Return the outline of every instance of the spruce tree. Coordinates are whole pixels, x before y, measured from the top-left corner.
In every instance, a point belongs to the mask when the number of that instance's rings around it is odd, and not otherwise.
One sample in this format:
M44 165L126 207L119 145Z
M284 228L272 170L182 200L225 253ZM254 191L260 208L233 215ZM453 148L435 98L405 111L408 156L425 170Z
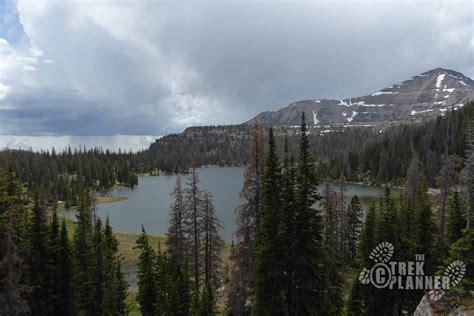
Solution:
M168 302L169 314L172 315L178 315L182 316L189 315L189 310L191 302L190 288L191 286L190 279L188 261L186 257L179 268L175 263L171 263L170 267L172 271L172 276Z
M318 184L315 169L314 159L310 153L308 132L303 111L300 132L300 141L296 175L296 187L295 194L296 198L295 209L295 231L297 232L296 239L294 243L294 264L295 266L293 300L291 311L296 314L324 314L331 307L331 303L329 299L326 295L326 289L329 275L335 273L335 271L325 271L326 255L322 246L322 227L321 218L318 210L314 209L313 206L320 198L316 188Z
M449 252L449 256L446 262L447 264L451 264L454 260L461 260L465 264L466 268L465 274L460 283L460 286L466 295L472 295L472 291L474 291L474 269L472 269L474 262L474 228L468 228L463 231L462 237L453 244L451 246Z
M15 215L11 208L3 213L7 218L7 223L4 232L3 258L0 262L0 270L2 273L2 279L0 279L0 315L23 315L28 314L31 312L26 299L27 294L30 292L31 288L22 283L23 268L23 262L19 255L18 245L19 233L15 230L16 220Z
M286 277L284 289L284 295L285 297L287 311L291 316L294 302L295 282L295 273L296 275L294 259L295 243L298 232L296 231L295 224L296 217L295 210L296 205L295 196L295 188L296 174L294 159L292 155L289 152L288 138L285 136L284 147L284 153L282 173L282 202L281 233L282 235L281 240L283 243L283 256L279 259L281 260Z
M137 275L138 281L138 287L137 300L140 305L140 310L144 316L154 315L156 311L157 290L155 270L155 266L156 254L149 244L148 238L144 228L142 225L142 233L137 240L137 247L140 251Z
M203 316L210 316L215 315L215 303L216 305L214 290L212 285L209 281L205 286L202 293L201 301L200 305L201 313L199 313Z
M95 290L94 285L94 273L93 232L91 208L90 203L90 199L88 191L84 191L81 196L79 206L77 212L77 226L74 233L73 240L73 255L75 267L74 271L74 286L76 294L78 309L84 311L89 311L93 303L93 294Z
M236 209L237 219L237 229L235 235L236 240L235 244L231 249L231 259L233 263L233 272L230 277L229 309L235 315L250 314L250 304L253 295L255 271L255 250L257 227L258 220L261 208L261 196L264 168L264 136L263 127L256 122L252 127L252 138L244 175L244 181L240 195L246 202Z
M57 300L58 304L56 310L58 315L74 315L76 311L76 304L74 287L73 268L73 261L71 245L68 236L66 225L66 221L63 219L61 225L59 246L58 263L59 270L57 278L60 282L59 291L60 295Z
M97 218L95 223L94 230L92 246L93 250L93 288L92 299L90 309L90 313L94 315L99 314L102 303L104 292L104 288L103 288L105 279L104 272L105 272L104 259L104 246L102 226L102 222L100 218Z
M362 226L363 208L356 194L350 201L346 215L346 227L345 231L347 243L347 247L349 256L349 262L352 263L355 258L357 252L357 248L359 243Z
M61 315L71 315L75 313L74 298L74 294L72 286L72 272L71 249L68 238L65 221L60 226L57 214L56 207L53 211L50 227L49 240L51 259L50 279L49 289L51 297L50 308L52 314Z
M456 190L449 202L448 211L446 230L446 239L449 245L455 242L461 238L463 229L466 227L466 222L464 216L464 204L460 195Z
M443 160L443 166L440 171L438 176L436 179L436 183L441 191L440 197L441 205L439 211L439 230L440 238L444 240L445 236L445 212L448 201L448 198L451 192L452 188L457 182L457 174L456 170L458 166L459 162L459 157L454 155L450 156L446 155Z
M284 299L284 285L283 265L281 259L284 254L280 231L281 223L281 205L282 200L281 185L281 171L277 155L275 140L272 127L269 131L268 150L266 157L265 170L262 189L262 208L259 217L259 221L257 229L255 293L256 297L255 308L255 313L260 314L279 314L284 313L285 308Z
M199 180L197 171L195 167L193 167L187 183L188 187L185 192L187 206L186 207L186 221L185 219L186 226L185 230L189 241L191 245L191 248L189 252L193 265L192 267L194 272L194 284L197 292L200 290L199 279L200 281L199 267L201 263L200 260L200 250L202 214L201 210L202 200L202 192L199 187Z
M48 225L46 212L44 206L40 205L38 191L35 194L35 203L32 212L32 216L30 220L28 232L28 256L26 262L28 269L28 284L33 287L29 302L32 314L39 315L47 314L49 312L51 305L50 285L51 269Z
M113 233L108 216L107 218L103 234L103 296L100 307L101 314L110 315L125 315L127 312L127 307L125 302L128 286L123 273L121 270L121 266L120 257L117 255L118 251L118 242Z
M205 191L203 194L202 211L202 250L204 258L202 259L203 264L204 280L205 284L209 283L216 287L220 284L220 280L221 253L224 243L223 239L219 236L219 230L222 226L217 217L215 208L213 204L212 197L209 192Z
M183 194L183 190L181 184L181 177L178 173L176 176L176 183L172 193L170 194L174 197L174 201L170 209L170 217L168 230L167 237L168 253L176 258L174 260L178 266L182 264L184 258L187 254L187 248L185 234L184 230L185 222L184 224L185 216L185 202Z

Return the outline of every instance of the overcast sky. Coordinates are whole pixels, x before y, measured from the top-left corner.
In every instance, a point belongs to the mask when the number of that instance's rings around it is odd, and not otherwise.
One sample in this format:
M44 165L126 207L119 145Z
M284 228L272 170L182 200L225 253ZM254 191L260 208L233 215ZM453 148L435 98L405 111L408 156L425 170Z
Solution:
M241 123L262 111L284 106L294 101L311 98L342 98L364 95L433 68L440 67L452 69L474 78L474 2L438 1L321 2L233 1L150 1L120 0L80 1L0 0L0 136L0 147L25 144L38 148L81 142L108 147L108 135L133 135L109 138L122 141L125 148L144 147L155 136L183 130L187 126L196 125ZM93 141L95 135L103 136Z

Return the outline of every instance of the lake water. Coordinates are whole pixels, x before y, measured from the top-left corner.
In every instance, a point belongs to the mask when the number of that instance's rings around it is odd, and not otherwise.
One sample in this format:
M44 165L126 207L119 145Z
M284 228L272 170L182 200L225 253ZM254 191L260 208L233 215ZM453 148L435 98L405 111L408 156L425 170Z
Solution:
M175 184L176 178L173 174L162 176L139 176L139 185L132 189L118 189L110 191L108 195L127 196L127 200L113 203L96 205L96 214L105 220L108 214L113 230L128 233L140 233L142 223L149 234L163 235L167 232L169 207L172 202L171 192ZM244 202L239 196L242 185L244 168L238 167L228 167L224 168L198 168L201 189L205 189L213 195L217 214L223 225L222 236L227 241L231 240L236 227L235 218L235 209ZM365 202L371 199L378 198L380 193L380 188L365 185L347 184L345 194L348 199L356 194ZM74 212L68 212L65 217L74 218ZM188 177L182 176L183 185Z

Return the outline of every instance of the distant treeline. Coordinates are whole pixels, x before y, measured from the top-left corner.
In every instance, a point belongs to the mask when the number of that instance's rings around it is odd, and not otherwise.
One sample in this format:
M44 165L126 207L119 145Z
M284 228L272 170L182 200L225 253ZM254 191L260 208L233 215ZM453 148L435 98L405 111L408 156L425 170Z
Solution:
M48 203L59 200L65 202L66 206L77 205L79 195L86 188L91 188L97 190L107 190L117 184L132 187L138 183L137 173L143 170L135 155L131 153L115 153L98 149L84 150L74 150L68 149L58 154L54 149L50 151L37 152L21 150L8 150L0 152L0 172L5 173L9 171L14 173L23 188L24 194L28 195L33 189L38 190Z
M79 192L86 188L97 190L107 190L117 184L132 187L138 183L137 173L159 174L163 173L185 172L194 166L212 165L221 166L246 166L251 140L251 126L245 125L194 127L186 129L182 134L171 134L156 140L148 149L137 153L113 152L101 149L81 150L73 150L69 149L59 153L52 151L35 152L22 150L8 150L0 152L0 172L13 171L28 193L34 187L39 189L44 196L48 196L48 201L59 200L65 201L66 206L76 205ZM436 175L440 170L444 157L454 155L464 159L466 147L466 130L470 121L474 119L474 102L469 102L460 110L446 112L445 116L433 120L420 123L392 124L369 126L331 126L326 129L319 126L308 126L308 139L311 152L316 158L317 174L323 178L338 179L342 173L348 181L354 181L378 184L388 182L395 184L402 184L410 162L415 156L422 162L429 186L436 186ZM287 136L289 152L296 154L299 136L299 129L293 127L275 126L274 131L278 154L282 155L283 141Z

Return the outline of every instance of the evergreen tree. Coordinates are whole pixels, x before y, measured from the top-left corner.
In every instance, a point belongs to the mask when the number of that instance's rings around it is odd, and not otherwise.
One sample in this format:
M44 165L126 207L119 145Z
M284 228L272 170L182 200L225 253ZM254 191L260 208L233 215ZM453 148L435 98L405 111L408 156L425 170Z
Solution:
M286 278L284 289L284 296L285 296L287 312L291 314L294 307L295 275L296 275L294 259L295 244L294 243L297 237L296 224L295 220L296 216L295 210L296 206L295 195L295 189L296 173L294 159L289 151L288 138L285 136L284 149L284 155L282 173L282 202L281 231L282 235L281 240L283 243L283 255L280 259L285 272Z
M56 304L54 309L57 315L74 315L76 311L76 307L73 273L73 264L72 251L66 226L66 221L63 219L61 226L59 244L59 250L57 256L58 262L57 266L58 268L57 279L59 283L58 291L59 295L56 300Z
M236 209L237 219L236 243L231 250L231 259L233 263L233 272L230 277L229 288L230 286L229 301L230 311L235 315L245 315L250 313L249 303L252 299L252 295L254 286L255 268L255 248L258 218L260 213L261 205L261 190L264 168L264 137L263 128L256 122L252 128L252 136L249 154L244 175L244 181L240 196L247 201Z
M199 187L199 180L196 168L193 167L187 183L188 187L185 192L187 205L186 208L186 226L185 231L191 244L190 257L193 264L194 280L196 291L200 290L199 282L200 276L199 272L200 260L200 250L202 214L201 210L202 200L202 193Z
M107 218L103 234L103 280L103 296L100 307L101 314L108 315L125 315L127 312L127 307L125 302L128 286L121 268L120 257L118 257L118 242L113 234L112 228L109 221L108 216Z
M269 133L268 150L266 159L262 190L262 207L259 217L259 221L257 229L256 260L256 269L255 292L256 297L255 310L256 314L279 314L283 313L285 309L284 302L284 278L282 262L281 260L283 253L283 245L280 234L281 218L281 204L282 200L281 185L281 172L277 156L275 140L273 133L273 129L270 128Z
M92 299L90 307L90 314L94 315L98 315L100 312L100 308L102 303L104 292L104 287L103 289L105 279L104 274L105 271L104 266L104 243L103 238L102 223L100 218L97 218L95 223L94 230L92 246L93 248L93 279L92 277L93 285L93 290Z
M462 278L460 286L464 291L464 293L468 295L472 295L472 291L474 291L474 269L472 269L474 262L474 227L465 229L461 238L453 244L450 247L448 260L446 261L448 265L449 264L456 260L460 260L467 266L464 277Z
M7 216L7 222L4 233L3 257L0 263L0 270L2 273L2 279L0 279L0 315L14 315L12 316L29 314L31 311L25 297L31 289L21 282L22 278L22 268L23 264L18 252L18 234L15 228L16 221L14 212L10 209L1 214Z
M50 305L51 314L62 315L72 315L75 313L74 298L74 294L72 286L72 271L71 250L67 234L65 219L60 227L56 209L54 208L50 226L49 241L49 245L51 258L50 281L49 288L51 300Z
M349 256L349 262L352 262L355 258L357 252L357 248L359 243L362 226L363 208L356 194L351 200L346 214L346 227L345 231L347 243L348 252Z
M169 302L168 304L170 309L169 312L170 315L183 315L181 316L189 315L189 310L191 302L190 289L190 279L188 261L186 257L180 267L177 267L175 263L172 263L171 266L173 273L172 275L173 277L169 295Z
M462 200L458 192L459 191L455 191L452 197L449 202L447 218L446 233L446 238L449 245L459 240L462 236L462 231L466 226L466 222L464 216L464 205Z
M216 305L214 292L212 284L209 281L204 288L202 294L200 306L201 312L200 314L203 316L210 316L215 315L215 303Z
M358 250L358 261L360 262L360 266L364 267L368 267L371 263L370 262L369 255L372 250L376 245L375 227L377 219L376 218L376 208L375 203L370 203L362 230Z
M40 205L38 192L35 193L35 203L32 212L32 216L29 224L28 235L29 246L28 249L28 255L26 262L28 269L28 284L34 288L29 299L29 303L32 314L39 315L43 315L49 312L51 305L50 285L51 269L49 241L49 235L47 217L44 207Z
M140 249L141 253L140 253L137 273L138 283L138 287L137 300L140 305L140 309L143 315L147 316L150 315L154 315L156 311L157 289L155 271L155 264L156 254L149 244L148 238L144 228L142 225L142 233L138 239L136 248Z
M93 237L92 214L91 216L90 200L89 193L85 190L82 194L77 212L77 226L74 233L73 240L73 256L75 265L74 274L74 286L76 294L78 310L89 311L93 303L93 293L95 292L93 276L94 276L94 268Z
M173 192L171 193L174 198L174 201L170 209L170 223L168 229L167 237L168 253L172 256L176 256L175 261L178 265L181 265L186 255L187 248L185 235L184 228L185 203L181 183L181 178L178 173L176 176L176 183Z
M308 134L303 111L302 118L302 122L300 130L300 144L296 175L296 186L295 195L296 199L295 208L295 231L298 232L294 245L294 270L293 299L291 313L298 314L323 314L329 310L334 306L332 300L335 297L326 298L326 289L329 276L334 275L337 271L328 271L324 269L327 258L322 245L322 225L319 211L312 207L320 198L317 192L317 180L315 169L314 160L310 153Z
M219 234L219 229L222 227L217 217L210 193L205 191L203 195L202 214L203 212L202 225L203 226L202 233L202 238L203 236L202 245L204 258L203 263L204 280L205 284L209 283L216 287L220 284L220 275L221 253L224 243Z
M439 228L440 238L444 240L445 236L445 213L446 207L448 200L448 196L450 195L452 188L456 183L457 179L457 174L456 170L459 163L459 157L455 155L451 156L446 155L443 160L443 165L436 180L437 185L440 187L441 192L440 196L441 204L439 211Z

